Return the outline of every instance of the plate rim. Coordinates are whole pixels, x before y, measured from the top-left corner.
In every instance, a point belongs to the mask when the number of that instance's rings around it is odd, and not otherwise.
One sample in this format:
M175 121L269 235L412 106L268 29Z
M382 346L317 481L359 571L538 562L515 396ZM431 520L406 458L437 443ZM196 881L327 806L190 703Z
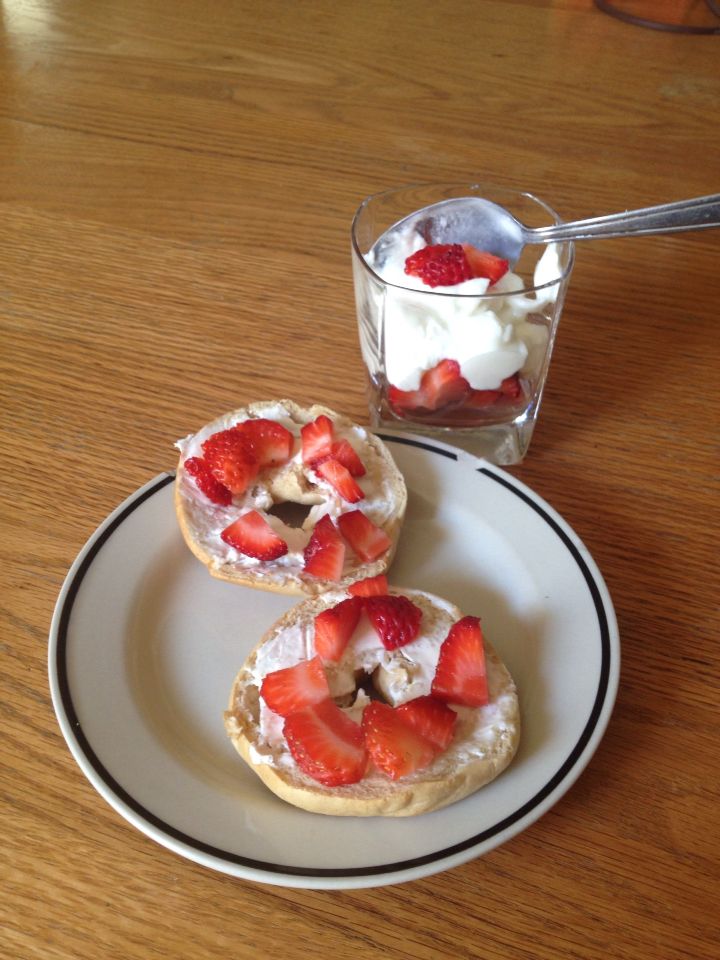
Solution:
M49 635L48 666L52 700L60 728L73 757L94 788L120 815L147 836L185 858L229 875L278 885L314 888L344 888L384 885L427 876L471 860L507 841L535 822L568 791L589 763L608 725L616 697L619 678L620 646L615 612L607 587L594 559L569 523L525 483L498 467L443 442L400 433L376 433L385 442L415 447L463 464L506 488L541 517L566 548L582 575L592 599L600 633L601 661L594 701L587 720L577 740L561 764L533 796L491 826L459 842L421 856L379 865L356 867L311 867L271 863L221 849L179 830L136 800L106 769L83 730L75 709L67 671L66 654L72 609L84 579L99 552L118 527L145 502L174 481L175 471L162 472L132 493L110 513L86 541L66 575L55 606Z

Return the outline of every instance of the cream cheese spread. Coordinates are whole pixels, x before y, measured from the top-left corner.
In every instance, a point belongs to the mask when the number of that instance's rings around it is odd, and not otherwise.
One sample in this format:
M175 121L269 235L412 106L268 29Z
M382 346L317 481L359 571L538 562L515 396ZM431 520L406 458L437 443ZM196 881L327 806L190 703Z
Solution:
M256 416L274 420L290 431L295 438L291 459L285 464L272 470L272 476L266 471L240 496L236 496L230 506L217 505L204 496L192 479L183 473L180 478L180 494L184 499L188 517L199 543L210 557L214 570L229 564L242 568L252 569L257 575L293 577L302 571L304 564L303 552L308 543L315 525L327 513L335 520L342 513L358 508L379 527L397 512L397 494L387 476L384 462L368 441L368 432L360 426L345 428L335 423L335 439L348 441L361 459L366 470L365 475L355 479L366 496L357 504L349 505L328 482L302 461L301 427L282 404L270 403L265 407L253 406ZM242 554L221 539L221 532L239 517L252 510L257 510L288 545L288 553L274 561L262 561ZM202 457L202 444L213 434L232 427L241 420L232 414L226 414L194 434L176 442L183 461L191 457ZM276 502L295 501L307 505L309 512L301 527L292 526L270 511ZM347 550L343 575L350 572L359 562L352 552Z
M342 657L337 664L325 664L331 696L341 703L351 701L342 709L359 724L369 696L363 687L358 687L358 677L372 677L375 688L393 706L430 693L440 648L456 618L457 609L445 600L421 591L392 588L391 593L405 595L423 610L419 636L413 641L395 650L386 650L364 613ZM503 665L492 658L487 658L489 703L479 708L452 706L458 716L455 736L448 749L438 756L430 767L408 777L426 778L473 759L493 757L505 742L517 736L516 694L514 685ZM249 681L259 688L266 674L314 657L313 621L284 627L258 649ZM260 697L259 704L259 735L252 749L253 762L271 763L281 767L296 767L283 736L283 718L271 711ZM348 597L345 591L333 591L325 594L329 607ZM376 772L367 777L383 779L383 775Z

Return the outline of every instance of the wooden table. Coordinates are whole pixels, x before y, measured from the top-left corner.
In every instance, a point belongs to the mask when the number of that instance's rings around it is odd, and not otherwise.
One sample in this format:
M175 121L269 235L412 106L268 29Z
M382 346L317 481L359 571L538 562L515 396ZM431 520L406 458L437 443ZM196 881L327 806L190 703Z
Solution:
M623 25L582 0L510 0L479 3L292 2L8 0L2 11L1 105L2 531L3 896L0 953L6 959L263 957L709 958L718 946L717 633L717 363L720 233L610 242L580 247L540 419L529 457L510 471L552 504L583 538L603 573L615 603L624 653L614 718L592 763L565 797L529 830L479 860L412 883L366 890L314 891L261 885L211 872L156 845L121 819L90 786L65 747L49 700L45 647L54 603L69 566L92 531L121 500L174 462L173 441L214 416L249 400L290 394L300 402L319 401L366 422L363 375L355 333L348 233L352 211L367 194L406 182L481 178L546 197L566 219L718 191L720 170L720 41Z

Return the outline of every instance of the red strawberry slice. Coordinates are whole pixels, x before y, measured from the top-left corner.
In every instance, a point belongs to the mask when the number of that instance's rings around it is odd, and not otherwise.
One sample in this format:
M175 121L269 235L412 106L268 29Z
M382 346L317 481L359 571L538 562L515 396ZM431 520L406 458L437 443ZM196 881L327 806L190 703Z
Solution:
M427 246L419 250L407 258L405 262L405 273L420 278L422 282L431 287L454 285L473 278L473 273L466 254L461 244L437 244Z
M383 530L372 522L364 513L357 509L340 515L337 522L341 533L358 557L366 562L371 562L379 558L392 545L392 541Z
M413 641L418 635L423 611L405 596L370 596L365 599L365 608L369 619L385 648L390 651Z
M463 402L463 408L479 409L492 406L504 397L511 400L520 399L523 395L523 390L519 375L515 373L502 381L499 389L485 390L471 390Z
M261 683L260 694L269 708L285 718L296 711L320 702L330 696L327 678L320 658L316 656L309 660L301 661L290 667L280 669L267 674Z
M206 462L202 458L192 457L184 461L184 469L194 480L196 485L206 497L216 504L229 505L232 501L232 495L229 489L220 482L215 476Z
M387 578L383 573L374 577L363 579L352 584L348 587L348 591L352 596L359 597L363 597L383 595L387 595L389 591L389 587Z
M353 477L365 476L366 470L359 456L348 440L343 439L332 444L331 453L332 457L343 465Z
M339 581L342 575L346 549L345 545L338 531L327 513L318 522L304 551L304 570L317 578L334 581Z
M419 733L395 710L387 704L372 700L365 708L361 723L368 752L374 764L393 780L429 766L438 752L434 744Z
M362 609L362 600L357 596L338 602L334 607L326 609L316 616L314 622L314 638L315 652L325 661L339 661L357 625Z
M315 461L332 455L333 431L333 423L327 416L321 415L313 421L305 425L301 429L302 453L303 464L311 464Z
M392 406L399 411L421 409L433 411L448 405L461 402L469 393L471 388L468 382L461 374L459 365L456 360L444 359L422 375L418 391L402 391L392 385L388 392L388 398Z
M488 252L480 250L468 243L463 243L462 247L467 259L473 277L477 278L482 277L490 280L490 287L509 271L509 262Z
M361 727L347 716L332 700L328 699L291 714L284 722L284 735L293 758L303 772L321 784L332 787L355 783L362 779L368 764L368 756Z
M364 498L365 494L356 482L346 467L332 457L321 462L315 462L313 466L317 473L330 484L343 499L351 503L355 503Z
M466 616L453 625L441 647L431 690L432 695L443 701L472 707L482 706L489 701L483 638L479 618L470 616Z
M403 391L391 384L388 389L388 400L391 406L397 413L402 414L407 411L412 411L422 408L424 399L419 390L417 391Z
M202 445L204 458L215 477L234 494L242 494L255 477L259 468L246 438L236 429L228 429L211 435Z
M424 373L421 379L420 390L425 396L428 409L433 410L462 400L470 390L468 382L461 374L459 365L456 360L446 359L439 362L435 367Z
M523 396L523 391L518 372L501 381L500 392L505 396L511 399L518 399Z
M247 440L250 451L258 463L259 467L273 466L285 463L289 458L292 451L294 440L293 434L281 424L264 418L246 420L234 428L239 430Z
M421 696L405 703L396 708L396 712L421 735L432 743L441 751L447 748L453 737L457 718L457 714L445 703L431 696Z
M282 538L278 536L262 515L256 511L248 511L222 531L220 535L222 540L243 554L264 561L274 560L288 553L288 545Z

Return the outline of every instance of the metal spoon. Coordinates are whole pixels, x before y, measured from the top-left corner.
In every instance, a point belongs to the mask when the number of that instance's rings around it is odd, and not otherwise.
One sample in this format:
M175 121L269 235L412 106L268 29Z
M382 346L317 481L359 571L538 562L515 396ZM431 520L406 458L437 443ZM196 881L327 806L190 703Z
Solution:
M448 199L425 207L400 220L386 231L373 246L373 257L376 264L381 265L401 234L414 228L428 244L466 242L515 263L526 244L545 244L562 241L658 234L702 229L720 226L720 193L708 196L534 229L528 228L501 206L479 197L464 197Z

